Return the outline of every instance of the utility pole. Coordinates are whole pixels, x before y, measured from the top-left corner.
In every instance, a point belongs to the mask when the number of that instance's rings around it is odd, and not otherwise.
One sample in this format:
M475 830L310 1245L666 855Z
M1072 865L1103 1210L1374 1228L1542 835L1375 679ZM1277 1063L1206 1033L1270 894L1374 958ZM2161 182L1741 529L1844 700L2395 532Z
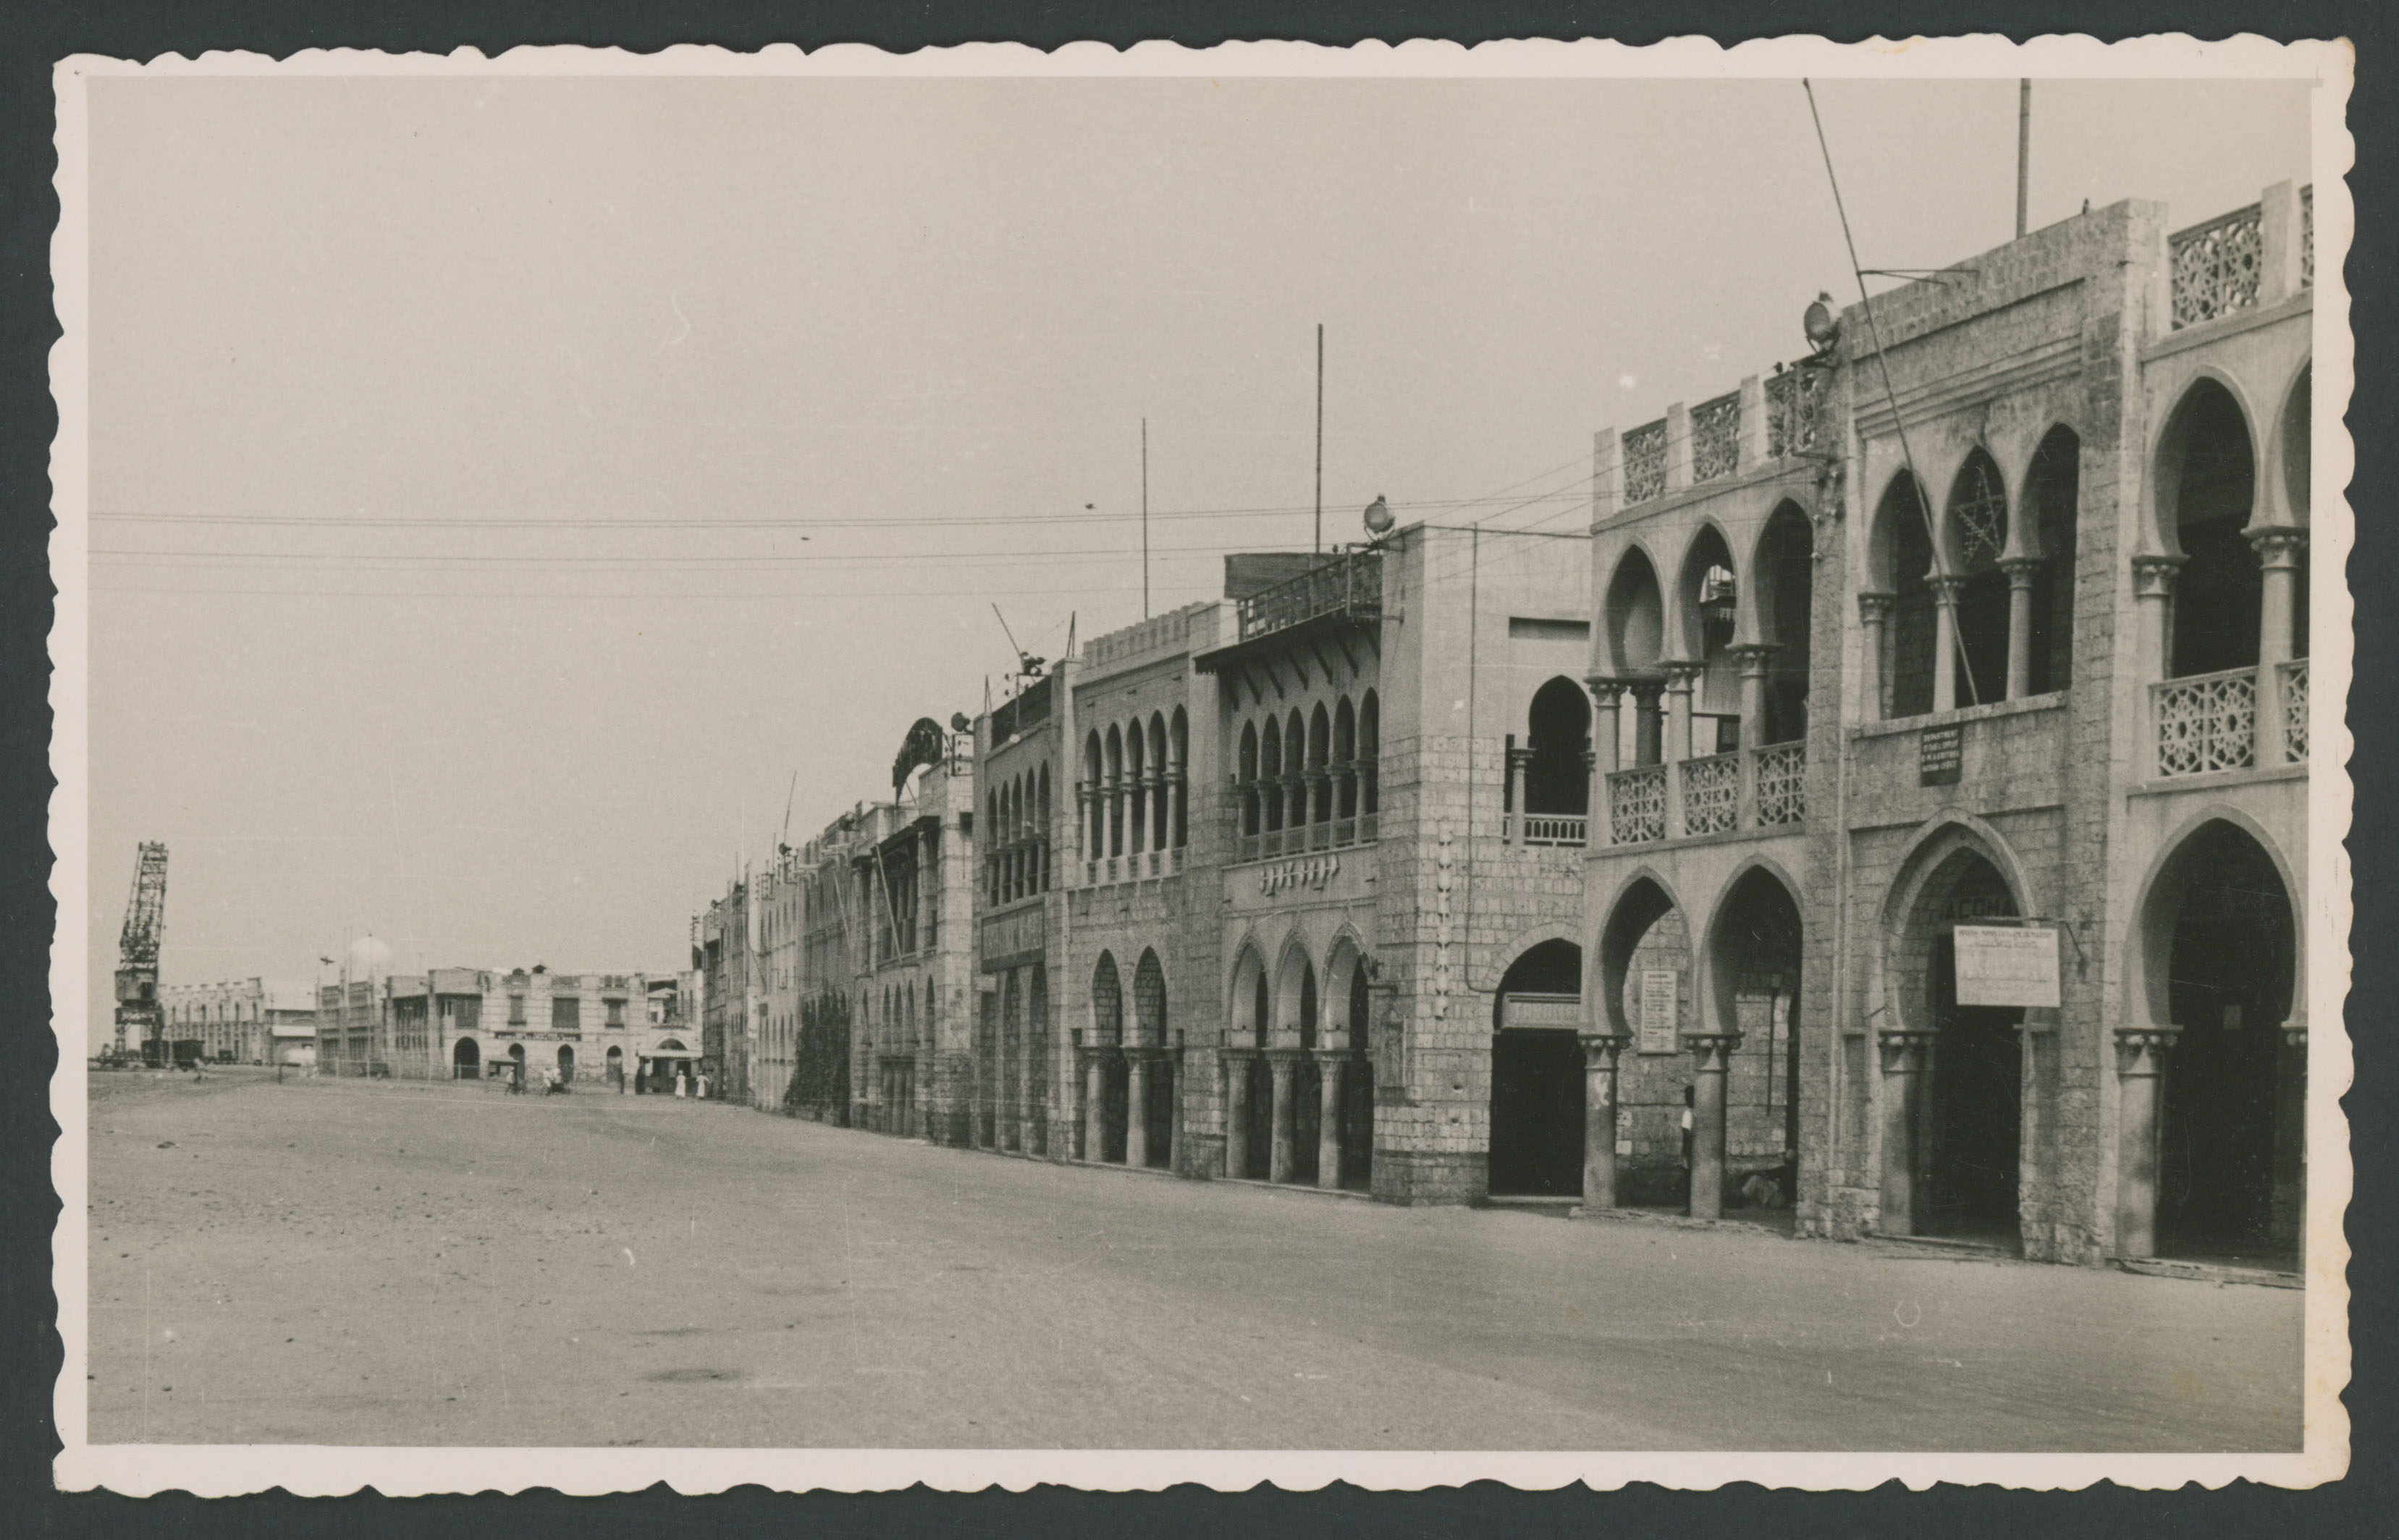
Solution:
M1144 620L1150 618L1149 523L1146 420L1145 416L1141 424L1141 486Z
M2031 95L2031 79L2021 78L2019 92L2018 159L2015 218L2015 236L2021 238L2027 233L2028 192L2028 168Z
M1321 556L1322 549L1321 528L1322 509L1324 327L1320 322L1317 329L1316 436L1314 520L1314 551Z

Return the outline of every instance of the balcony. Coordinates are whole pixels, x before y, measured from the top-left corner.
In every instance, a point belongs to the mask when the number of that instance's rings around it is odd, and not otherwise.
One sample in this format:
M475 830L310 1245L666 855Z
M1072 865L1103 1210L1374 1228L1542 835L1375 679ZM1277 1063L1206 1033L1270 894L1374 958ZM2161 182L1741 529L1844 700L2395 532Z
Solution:
M1796 829L1806 820L1806 748L1800 741L1740 750L1613 772L1605 778L1608 822L1605 843L1619 845L1730 834L1745 830L1769 834Z
M2293 212L2288 203L2275 202L2279 212L2270 221L2267 203L2290 196L2285 183L2260 201L2174 233L2168 240L2171 278L2171 328L2178 331L2285 297L2288 292L2313 287L2312 184L2300 187L2297 192L2297 283L2291 283L2288 247Z
M1589 818L1584 815L1522 814L1515 817L1518 842L1526 845L1542 846L1581 846L1587 844Z
M1239 602L1238 642L1247 642L1324 616L1336 616L1362 623L1378 622L1381 616L1381 552L1357 551L1337 556L1296 577L1274 586Z
M2154 775L2166 779L2305 763L2308 757L2309 661L2301 658L2280 663L2270 669L2243 669L2163 681L2150 685Z

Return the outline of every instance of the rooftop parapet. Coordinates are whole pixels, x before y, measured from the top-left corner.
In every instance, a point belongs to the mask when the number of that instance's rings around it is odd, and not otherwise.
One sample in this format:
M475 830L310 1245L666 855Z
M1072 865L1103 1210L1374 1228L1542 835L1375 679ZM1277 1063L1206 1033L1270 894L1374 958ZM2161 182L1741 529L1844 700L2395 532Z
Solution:
M1382 559L1380 550L1363 549L1338 553L1313 568L1239 601L1237 641L1246 642L1323 616L1335 615L1361 622L1376 622L1381 618Z

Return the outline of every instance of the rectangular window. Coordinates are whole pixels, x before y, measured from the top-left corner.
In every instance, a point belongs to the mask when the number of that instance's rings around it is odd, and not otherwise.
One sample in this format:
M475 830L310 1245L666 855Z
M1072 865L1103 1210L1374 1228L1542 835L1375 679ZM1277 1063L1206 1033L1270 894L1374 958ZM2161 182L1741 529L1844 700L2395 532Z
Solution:
M564 1032L579 1030L579 999L575 997L557 997L552 999L552 1030Z
M509 997L508 1024L512 1026L522 1026L526 1024L526 995L520 993L511 993Z
M620 1028L624 1025L625 1000L613 998L605 1001L606 1014L606 1025L610 1027Z

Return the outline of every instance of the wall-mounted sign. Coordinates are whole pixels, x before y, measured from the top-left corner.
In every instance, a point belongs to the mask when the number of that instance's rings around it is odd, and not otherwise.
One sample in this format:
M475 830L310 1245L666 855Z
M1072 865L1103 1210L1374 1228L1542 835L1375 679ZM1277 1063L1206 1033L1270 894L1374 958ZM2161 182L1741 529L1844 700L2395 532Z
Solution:
M1924 786L1958 784L1962 777L1962 723L1924 729L1919 736L1919 784Z
M1957 1004L1962 1006L2004 1006L2056 1008L2061 1005L2058 938L2054 928L1959 925L1953 928Z
M1511 993L1503 997L1501 1021L1503 1027L1579 1030L1583 1022L1581 1001L1579 995Z
M1637 1052L1644 1054L1671 1054L1678 1051L1678 972L1671 969L1643 970L1638 977Z
M1037 959L1046 946L1046 904L1035 904L1015 912L988 918L982 925L980 966L986 971L996 971Z

